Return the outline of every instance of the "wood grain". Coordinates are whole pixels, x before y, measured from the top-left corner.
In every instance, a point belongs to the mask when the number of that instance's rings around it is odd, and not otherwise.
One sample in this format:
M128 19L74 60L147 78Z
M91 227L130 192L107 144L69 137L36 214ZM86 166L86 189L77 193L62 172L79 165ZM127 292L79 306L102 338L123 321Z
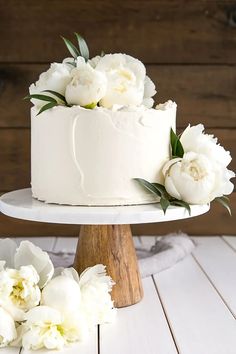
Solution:
M133 243L131 230L129 225L85 225L80 228L78 244L74 263L74 267L80 274L87 268L98 264L102 264L106 265L107 272L115 282L112 291L112 297L115 307L123 307L135 304L141 300L143 296L143 291L137 261L137 259Z
M146 278L142 279L144 290L144 297L142 301L135 306L123 309L119 309L117 318L114 326L110 326L104 325L100 326L100 354L129 354L133 353L138 354L177 354L175 346L161 303L159 299L151 276ZM154 339L158 337L158 342Z
M236 117L235 113L236 109L235 91L236 73L236 67L233 65L211 66L203 65L147 65L147 72L157 86L157 94L155 98L155 102L163 102L169 99L175 100L178 105L177 120L179 127L186 127L189 123L194 124L202 122L208 127L236 127ZM40 73L46 70L50 66L47 64L33 64L29 65L21 64L0 64L0 127L29 127L30 123L30 108L31 104L27 101L21 99L28 94L28 88L31 83L36 81Z
M236 256L235 251L230 248L227 243L222 240L222 238L218 237L213 239L209 237L195 237L194 240L197 245L193 252L194 257L200 265L204 270L211 281L213 283L224 300L227 306L230 310L236 319L236 299L234 295L236 291L235 268L236 270Z
M27 187L30 185L30 131L27 129L0 129L0 163L1 167L0 172L0 185L1 190L9 190Z
M5 191L28 187L30 184L30 129L0 129L0 162L1 166L0 175L0 190ZM236 172L236 146L235 142L236 138L236 130L222 129L208 129L207 132L215 134L219 139L219 141L225 148L230 150L234 159L232 160L231 168Z
M105 52L126 52L139 58L146 63L236 63L236 38L234 10L235 1L224 0L200 1L172 0L165 1L157 0L136 1L132 0L121 2L117 0L85 1L43 0L36 2L29 0L20 1L14 0L0 1L0 38L1 48L0 61L9 62L52 62L66 56L66 50L59 35L71 38L73 31L81 32L87 40L93 55L100 53L102 48Z
M132 225L132 231L133 235L164 235L168 233L181 231L191 235L235 235L236 229L236 193L234 193L229 197L233 215L231 218L225 209L217 203L213 203L209 212L201 216L189 219L177 221L159 223ZM79 235L79 225L66 225L58 224L40 223L20 220L8 217L0 213L0 237L10 237L17 236L21 237L38 236L73 236L75 237Z
M209 281L205 274L191 256L189 256L169 269L154 276L155 282L157 286L163 306L175 339L180 354L198 354L202 353L213 354L235 354L236 340L235 334L236 328L235 319L227 308L216 290Z

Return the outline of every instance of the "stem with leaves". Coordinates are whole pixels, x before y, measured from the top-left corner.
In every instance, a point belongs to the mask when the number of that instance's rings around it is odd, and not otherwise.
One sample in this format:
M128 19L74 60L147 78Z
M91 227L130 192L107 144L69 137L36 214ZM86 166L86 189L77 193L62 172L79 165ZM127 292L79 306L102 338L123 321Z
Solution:
M156 182L152 183L149 182L144 179L138 178L133 179L136 181L143 187L152 193L156 196L160 198L160 205L165 215L167 208L172 205L183 207L188 211L189 215L191 215L191 209L189 204L183 201L177 200L177 199L170 196L167 192L164 186Z
M76 62L76 60L78 56L82 56L85 59L86 63L89 59L89 50L85 40L84 39L81 35L75 32L74 34L75 34L78 44L78 47L77 47L69 40L64 37L61 36L67 48L74 59Z
M160 205L165 215L167 208L172 205L177 206L184 207L188 212L191 216L191 209L190 204L184 201L176 199L169 195L165 188L165 186L155 182L151 183L141 178L134 178L134 180L138 182L141 186L158 197L160 198ZM172 128L170 133L171 155L171 159L178 158L183 158L184 153L184 149L180 140ZM229 198L224 195L213 200L219 203L226 208L231 216L231 210L229 204Z
M43 93L37 94L31 94L23 98L28 100L33 99L35 99L48 102L48 103L43 106L39 111L37 114L38 115L47 110L59 105L70 107L69 103L68 105L65 98L65 97L59 93L55 91L51 90L44 90ZM54 97L47 95L44 94L44 92L47 92L54 96Z

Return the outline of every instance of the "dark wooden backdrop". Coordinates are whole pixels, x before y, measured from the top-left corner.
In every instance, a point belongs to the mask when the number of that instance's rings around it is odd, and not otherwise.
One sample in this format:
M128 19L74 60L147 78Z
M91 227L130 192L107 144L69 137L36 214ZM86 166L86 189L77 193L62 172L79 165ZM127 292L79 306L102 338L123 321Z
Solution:
M218 136L221 143L232 152L234 159L231 166L236 172L236 69L236 1L186 1L180 0L166 1L152 0L135 1L129 0L123 1L35 0L0 0L0 193L29 186L30 178L30 127L29 104L21 99L27 94L28 86L38 78L39 73L45 70L51 61L60 61L68 54L59 35L72 38L74 30L80 33L86 38L93 56L102 50L106 52L123 52L128 53L142 60L147 66L147 72L157 85L157 101L161 102L170 98L178 102L178 127L183 129L188 123L195 124L202 121L210 132ZM134 226L134 232L138 234L160 234L181 229L192 234L236 234L236 220L234 215L231 219L221 207L215 205L207 215L191 220L166 223ZM53 225L14 220L0 215L0 235L78 235L78 226ZM232 210L236 213L236 192L231 197Z

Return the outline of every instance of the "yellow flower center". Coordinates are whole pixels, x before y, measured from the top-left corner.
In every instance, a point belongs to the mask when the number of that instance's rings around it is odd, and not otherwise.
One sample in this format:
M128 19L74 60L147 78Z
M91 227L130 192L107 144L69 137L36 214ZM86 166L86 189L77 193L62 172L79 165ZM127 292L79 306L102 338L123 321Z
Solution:
M22 296L22 291L24 290L24 286L23 285L22 280L19 280L13 287L12 291L10 295L10 297L13 303L17 304L18 306L22 306L24 303L24 298Z

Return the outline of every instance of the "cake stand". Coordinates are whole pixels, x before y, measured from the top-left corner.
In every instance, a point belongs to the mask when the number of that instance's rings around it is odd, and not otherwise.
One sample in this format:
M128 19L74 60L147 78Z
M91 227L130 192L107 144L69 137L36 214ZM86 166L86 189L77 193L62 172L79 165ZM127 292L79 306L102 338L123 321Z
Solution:
M80 274L87 267L100 263L106 265L108 274L112 277L116 284L113 288L112 293L112 297L116 307L122 307L131 305L140 301L143 295L142 285L140 277L136 255L131 232L130 224L152 223L183 219L190 217L188 213L184 208L171 206L167 211L165 215L158 204L139 205L131 206L97 207L71 206L51 204L46 204L32 198L31 189L23 189L4 194L0 199L0 211L4 214L16 218L39 222L45 222L67 224L81 224L78 243L74 262L74 266ZM209 205L196 205L191 207L191 217L200 215L209 211Z

